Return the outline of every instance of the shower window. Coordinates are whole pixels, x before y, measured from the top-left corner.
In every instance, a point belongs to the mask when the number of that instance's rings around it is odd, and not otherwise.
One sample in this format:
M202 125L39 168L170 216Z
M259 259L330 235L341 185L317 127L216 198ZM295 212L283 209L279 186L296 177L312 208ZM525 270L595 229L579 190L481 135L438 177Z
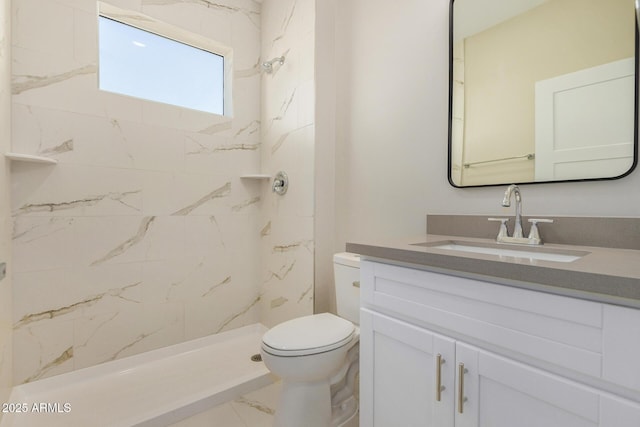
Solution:
M105 13L103 9L113 9L101 2L99 21L99 88L102 90L191 109L222 115L230 115L225 106L226 96L229 92L225 85L225 71L229 68L226 57L230 56L230 52L223 49L219 53L201 44L216 44L203 42L199 36L186 36L192 40L185 42L174 36L185 36L183 31L149 19L134 19L134 26L126 22L121 18L132 15L115 13L111 14ZM152 29L140 28L139 23L151 23ZM169 35L161 35L164 29Z

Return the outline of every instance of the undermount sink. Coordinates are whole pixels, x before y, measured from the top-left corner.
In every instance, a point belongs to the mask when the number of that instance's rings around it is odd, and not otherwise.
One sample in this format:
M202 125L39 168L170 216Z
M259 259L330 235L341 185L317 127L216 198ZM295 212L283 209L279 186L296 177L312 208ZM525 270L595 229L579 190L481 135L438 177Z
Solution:
M451 251L482 254L496 255L502 257L508 257L560 262L572 262L588 254L590 252L559 249L551 249L544 247L530 247L497 243L488 243L464 241L452 240L443 240L445 241L425 242L413 244L415 246L421 246Z

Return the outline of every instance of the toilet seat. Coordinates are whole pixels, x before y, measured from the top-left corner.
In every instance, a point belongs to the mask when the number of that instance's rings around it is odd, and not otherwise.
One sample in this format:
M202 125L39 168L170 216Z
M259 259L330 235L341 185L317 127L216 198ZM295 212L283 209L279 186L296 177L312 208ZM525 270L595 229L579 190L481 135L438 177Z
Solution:
M262 347L265 352L278 356L300 356L318 354L339 348L351 342L356 329L353 323L329 313L322 313L298 318L284 322L272 328L263 336Z

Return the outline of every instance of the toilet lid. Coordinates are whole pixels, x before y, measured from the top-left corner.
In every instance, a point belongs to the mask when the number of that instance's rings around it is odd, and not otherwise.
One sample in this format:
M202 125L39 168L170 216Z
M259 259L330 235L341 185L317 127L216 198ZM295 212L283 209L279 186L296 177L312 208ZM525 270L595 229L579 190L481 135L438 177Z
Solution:
M351 322L329 313L322 313L298 318L284 322L272 328L264 334L262 341L264 350L271 354L287 356L294 356L314 354L323 352L338 348L351 341L356 327Z

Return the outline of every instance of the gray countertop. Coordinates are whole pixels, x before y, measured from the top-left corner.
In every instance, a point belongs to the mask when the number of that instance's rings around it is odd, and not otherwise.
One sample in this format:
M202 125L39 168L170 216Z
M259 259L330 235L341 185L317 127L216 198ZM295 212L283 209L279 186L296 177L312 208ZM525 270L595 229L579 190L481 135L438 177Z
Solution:
M485 244L495 243L489 239L439 235L419 235L393 241L379 242L348 242L345 250L361 255L365 259L400 265L529 289L636 308L640 308L640 250L609 248L590 246L574 246L554 244L544 244L544 250L558 250L581 251L589 253L574 261L570 262L543 261L521 257L506 257L488 254L468 253L415 245L421 243L430 243L451 240Z

